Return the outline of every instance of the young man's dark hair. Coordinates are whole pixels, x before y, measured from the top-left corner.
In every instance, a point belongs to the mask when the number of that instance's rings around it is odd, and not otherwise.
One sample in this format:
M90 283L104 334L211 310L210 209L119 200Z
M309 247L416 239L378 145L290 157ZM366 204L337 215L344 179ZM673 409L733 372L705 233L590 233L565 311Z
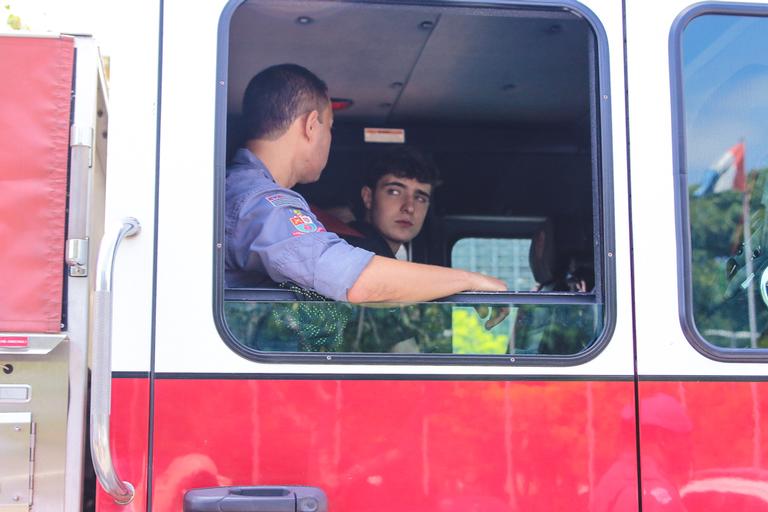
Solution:
M327 85L310 71L303 67L295 64L280 64L268 68L259 73L251 80L246 89L243 101L243 124L245 140L254 139L273 139L284 133L295 119L301 115L314 110L321 112L327 107L328 100Z
M383 152L372 164L365 175L364 185L374 189L382 175L391 174L400 178L410 178L435 187L440 184L439 171L432 158L427 154L411 146L395 146Z

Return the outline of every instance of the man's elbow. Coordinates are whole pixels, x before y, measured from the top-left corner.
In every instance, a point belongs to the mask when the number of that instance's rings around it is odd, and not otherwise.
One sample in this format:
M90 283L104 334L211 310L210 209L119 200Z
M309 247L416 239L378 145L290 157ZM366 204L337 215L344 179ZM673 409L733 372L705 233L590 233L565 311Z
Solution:
M364 272L347 292L347 299L349 303L358 304L365 303L388 302L399 302L399 296L394 290L375 279L372 279L372 274L366 274L365 270Z
M349 303L358 304L367 302L371 302L371 294L367 287L361 283L359 278L347 292L347 299Z

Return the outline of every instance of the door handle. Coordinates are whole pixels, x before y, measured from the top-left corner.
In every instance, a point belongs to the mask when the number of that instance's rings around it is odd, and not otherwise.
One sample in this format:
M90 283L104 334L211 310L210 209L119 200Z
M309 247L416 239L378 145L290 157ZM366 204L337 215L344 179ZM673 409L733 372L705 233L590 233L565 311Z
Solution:
M325 494L320 488L300 486L265 486L245 487L221 487L194 489L187 492L184 497L183 512L327 512L327 499Z
M94 297L93 348L90 413L90 442L92 458L96 475L102 487L114 500L117 504L124 505L130 503L134 496L134 487L129 483L120 479L113 465L110 444L111 374L112 304L112 277L115 255L120 243L124 238L136 235L140 230L140 223L135 218L127 218L114 225L104 233L98 254L96 284Z

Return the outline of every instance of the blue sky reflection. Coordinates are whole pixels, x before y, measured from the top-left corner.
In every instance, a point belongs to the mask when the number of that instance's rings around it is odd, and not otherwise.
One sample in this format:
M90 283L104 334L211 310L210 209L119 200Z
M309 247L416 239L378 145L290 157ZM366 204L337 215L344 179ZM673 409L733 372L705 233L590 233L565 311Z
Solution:
M685 29L682 37L684 99L689 183L698 183L704 171L726 151L743 138L746 144L745 166L747 170L768 167L768 18L751 16L704 15L693 19Z

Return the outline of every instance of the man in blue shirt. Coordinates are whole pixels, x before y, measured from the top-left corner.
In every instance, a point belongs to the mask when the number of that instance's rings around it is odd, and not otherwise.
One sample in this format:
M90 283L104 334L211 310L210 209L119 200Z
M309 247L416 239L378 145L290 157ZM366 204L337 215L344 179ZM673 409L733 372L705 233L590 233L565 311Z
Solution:
M350 245L333 233L328 232L312 213L303 197L290 189L296 184L316 182L327 162L330 146L333 115L325 83L305 68L294 64L283 64L268 68L255 76L246 89L243 104L246 138L245 147L239 150L227 171L226 198L226 279L228 287L257 286L273 283L292 282L335 300L354 302L418 302L431 300L464 291L504 291L507 287L502 281L482 274L435 266L412 263L377 256L370 252Z

